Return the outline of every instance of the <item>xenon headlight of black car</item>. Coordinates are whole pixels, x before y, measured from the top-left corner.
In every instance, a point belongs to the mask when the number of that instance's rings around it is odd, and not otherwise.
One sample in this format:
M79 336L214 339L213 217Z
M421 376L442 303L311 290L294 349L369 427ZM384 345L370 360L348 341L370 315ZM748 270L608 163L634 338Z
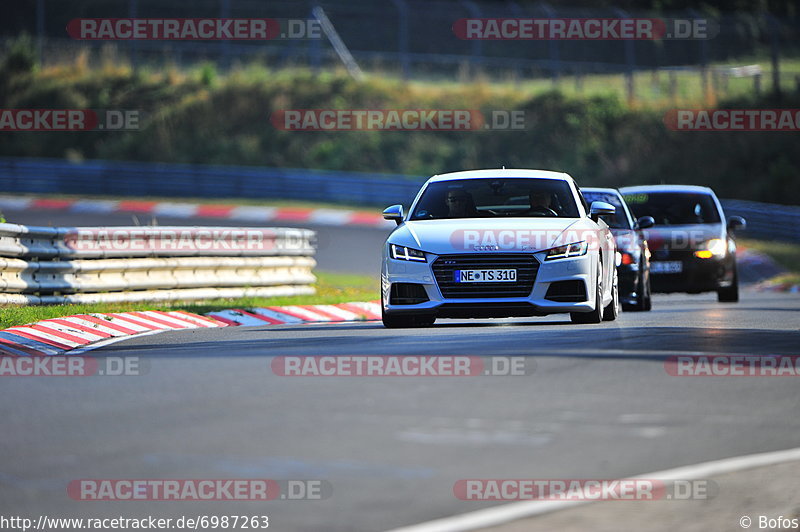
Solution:
M553 260L584 255L587 253L588 247L587 241L582 241L573 243L556 247L549 250L545 258L545 261Z
M408 247L395 244L390 244L390 255L392 259L401 260L421 262L426 262L426 258L425 253L419 250Z

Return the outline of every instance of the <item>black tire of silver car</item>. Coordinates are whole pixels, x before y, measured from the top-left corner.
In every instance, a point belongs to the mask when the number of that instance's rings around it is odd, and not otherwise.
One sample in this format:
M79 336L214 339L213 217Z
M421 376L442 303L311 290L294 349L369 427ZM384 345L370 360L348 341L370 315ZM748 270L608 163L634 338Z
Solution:
M570 315L572 323L585 324L592 324L601 323L603 316L602 293L603 295L602 282L602 263L600 269L596 275L596 287L595 308L590 312L571 312Z

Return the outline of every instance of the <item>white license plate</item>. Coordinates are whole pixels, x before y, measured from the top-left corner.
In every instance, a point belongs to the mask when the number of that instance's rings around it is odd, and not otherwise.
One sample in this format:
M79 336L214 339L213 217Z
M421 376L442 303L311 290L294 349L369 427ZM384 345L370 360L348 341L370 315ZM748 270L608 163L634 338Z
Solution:
M475 283L490 282L515 282L517 279L517 271L514 269L500 269L474 270L454 270L454 281L457 283L471 282Z
M666 274L671 273L681 273L683 269L683 263L680 261L653 261L650 265L650 272L658 274L662 273Z

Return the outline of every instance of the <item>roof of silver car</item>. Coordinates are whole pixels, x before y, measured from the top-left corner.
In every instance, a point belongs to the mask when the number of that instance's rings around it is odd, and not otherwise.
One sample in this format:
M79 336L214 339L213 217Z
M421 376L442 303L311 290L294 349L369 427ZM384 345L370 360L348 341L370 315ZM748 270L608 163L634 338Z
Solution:
M540 170L522 169L504 169L492 169L461 171L436 175L432 176L428 181L435 182L462 179L495 178L527 178L550 179L568 181L574 181L567 173Z

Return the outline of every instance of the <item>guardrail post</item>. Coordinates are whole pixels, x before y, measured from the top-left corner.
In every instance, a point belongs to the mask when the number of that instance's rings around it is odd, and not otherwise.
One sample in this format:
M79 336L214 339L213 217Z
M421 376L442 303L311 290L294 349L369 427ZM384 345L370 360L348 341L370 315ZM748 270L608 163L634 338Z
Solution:
M402 73L402 78L406 80L410 79L409 35L408 16L408 6L405 0L392 0L398 12L398 52L400 53Z
M482 41L479 39L473 39L471 45L471 56L470 65L472 66L471 70L478 72L480 69L474 65L481 65L483 61L482 52ZM481 11L477 4L471 0L460 0L461 3L473 18L481 18ZM476 76L470 76L474 78Z

